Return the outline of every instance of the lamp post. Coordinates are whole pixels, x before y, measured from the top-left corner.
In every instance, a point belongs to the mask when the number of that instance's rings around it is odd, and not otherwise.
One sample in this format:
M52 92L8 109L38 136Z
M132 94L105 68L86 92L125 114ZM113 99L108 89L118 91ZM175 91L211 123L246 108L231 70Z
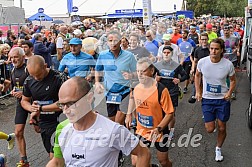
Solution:
M185 10L186 12L187 8L187 2L188 1L184 0Z
M22 8L22 0L20 0L20 8Z

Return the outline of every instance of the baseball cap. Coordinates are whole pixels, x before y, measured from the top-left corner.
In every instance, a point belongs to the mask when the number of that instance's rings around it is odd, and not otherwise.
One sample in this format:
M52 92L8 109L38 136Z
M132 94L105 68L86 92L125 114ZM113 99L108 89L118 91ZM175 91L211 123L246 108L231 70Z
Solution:
M82 45L82 41L78 38L72 38L69 43L71 45Z
M171 35L169 34L163 34L163 35L162 39L167 41L171 40Z
M212 24L208 23L207 25L206 23L206 29L212 29Z
M79 29L75 29L73 33L74 35L78 36L82 35L82 31Z

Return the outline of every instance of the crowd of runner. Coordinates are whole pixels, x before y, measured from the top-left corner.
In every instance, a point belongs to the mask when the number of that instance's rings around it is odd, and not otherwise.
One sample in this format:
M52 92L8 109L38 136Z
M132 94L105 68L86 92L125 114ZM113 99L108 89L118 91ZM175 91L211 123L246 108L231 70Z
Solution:
M134 23L118 21L107 24L90 20L85 20L82 25L54 25L47 29L41 26L33 25L22 26L18 35L9 30L7 34L7 39L0 43L0 90L2 96L11 95L17 99L15 121L15 134L8 135L0 131L0 138L8 141L11 149L15 138L20 157L17 167L30 167L29 160L26 151L26 145L24 131L28 116L30 125L34 126L35 132L40 133L46 152L51 156L47 167L64 166L121 166L124 160L123 155L131 155L132 166L159 166L150 162L151 155L149 149L143 145L156 148L158 161L163 166L173 166L168 156L169 142L175 138L175 113L179 104L179 99L183 98L183 94L191 92L188 102L193 103L202 100L202 109L206 130L210 133L217 129L218 133L215 161L223 161L224 157L221 153L221 148L226 136L226 124L230 115L230 99L236 99L235 88L236 83L235 74L235 68L239 68L243 62L240 58L244 32L244 18L218 18L181 19L176 21L171 19L154 18L151 26L144 26L138 21ZM96 95L104 95L108 119L104 117L94 110ZM59 122L58 116L63 113L67 116L67 120ZM55 138L55 144L51 143L51 137ZM127 129L135 129L133 134ZM123 143L120 139L124 139Z

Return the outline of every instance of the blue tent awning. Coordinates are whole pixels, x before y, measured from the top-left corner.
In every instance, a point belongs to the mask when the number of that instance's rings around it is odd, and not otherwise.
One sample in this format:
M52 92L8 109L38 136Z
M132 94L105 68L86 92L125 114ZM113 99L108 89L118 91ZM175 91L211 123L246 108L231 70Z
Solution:
M33 20L42 21L53 21L53 18L52 18L47 15L43 13L37 13L28 18L29 21L35 21Z
M134 13L132 14L109 14L108 13L107 18L129 18L133 17L134 18L139 17L143 17L143 14L138 13Z

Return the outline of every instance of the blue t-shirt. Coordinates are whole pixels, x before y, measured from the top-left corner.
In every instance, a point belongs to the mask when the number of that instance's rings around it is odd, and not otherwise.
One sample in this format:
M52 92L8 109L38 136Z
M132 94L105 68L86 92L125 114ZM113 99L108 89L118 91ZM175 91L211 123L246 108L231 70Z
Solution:
M66 54L63 58L60 63L59 69L58 70L62 72L67 68L68 70L69 77L71 78L75 76L86 77L90 72L90 68L94 68L96 63L95 62L94 57L86 53L82 52L80 52L80 54L76 56L77 55L73 55L70 51L70 53Z
M196 46L195 42L191 39L190 38L186 41L183 41L181 37L179 40L178 38L177 44L179 47L182 53L184 53L185 58L184 62L189 62L190 60L190 56L193 50L193 48L197 47Z
M131 52L123 50L120 51L119 55L116 59L113 54L110 50L106 50L102 52L101 51L97 60L96 67L96 71L104 71L104 81L105 89L108 91L116 93L122 92L129 91L130 82L129 80L125 80L122 74L122 72L127 72L131 73L136 71L136 60L134 56Z
M149 52L153 54L153 56L157 56L159 47L158 44L159 43L155 40L151 41L146 41L144 45L144 46Z

